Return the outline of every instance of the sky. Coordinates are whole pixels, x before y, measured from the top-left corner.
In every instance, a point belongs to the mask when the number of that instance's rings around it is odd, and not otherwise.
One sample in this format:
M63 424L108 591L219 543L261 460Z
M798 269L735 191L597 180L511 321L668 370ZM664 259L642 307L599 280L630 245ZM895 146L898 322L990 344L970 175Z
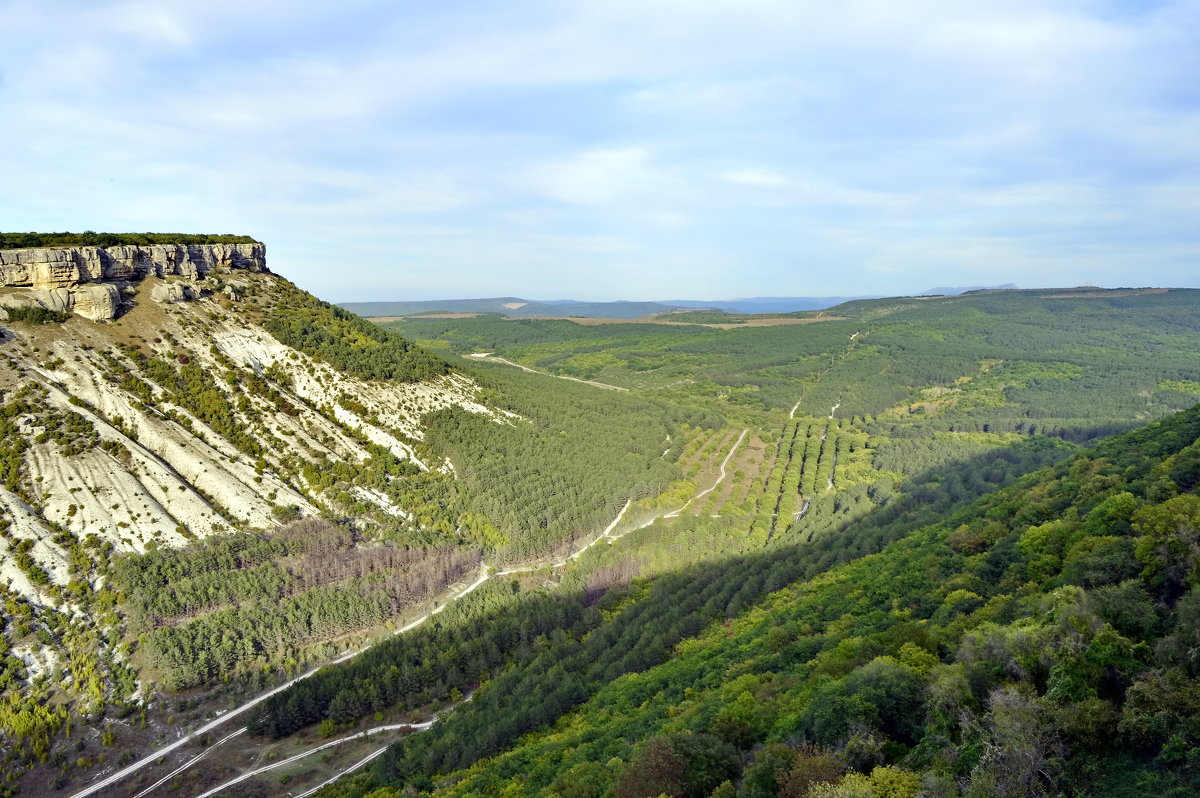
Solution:
M0 230L240 233L265 241L270 268L331 302L506 296L603 300L910 294L937 286L1200 286L1200 1L854 0L626 0L471 2L252 0L0 0Z

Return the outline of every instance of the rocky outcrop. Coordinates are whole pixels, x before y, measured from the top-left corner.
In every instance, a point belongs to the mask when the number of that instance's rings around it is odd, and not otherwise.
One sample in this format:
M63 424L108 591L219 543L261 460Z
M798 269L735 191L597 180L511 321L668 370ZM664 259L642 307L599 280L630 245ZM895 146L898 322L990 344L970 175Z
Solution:
M0 299L0 307L27 307L39 305L55 312L71 312L93 321L109 321L118 316L122 305L122 293L116 285L109 283L89 283L48 289L26 289L4 294Z
M161 277L177 276L189 280L202 279L211 272L242 270L266 273L265 246L258 243L229 244L40 248L0 250L0 287L32 289L15 296L5 296L0 302L10 305L40 304L55 311L71 311L94 321L110 320L119 313L122 295L118 284L150 276ZM196 294L189 286L156 287L152 299L163 302L187 301Z
M151 288L151 299L160 303L170 303L191 301L198 295L193 287L185 283L160 283Z
M267 271L263 244L232 244L119 246L105 247L44 248L0 250L0 286L43 288L54 288L88 282L136 280L149 275L161 277L175 275L190 279L199 279L213 271L232 270Z
M106 283L93 283L67 289L69 296L69 310L93 321L105 321L115 318L121 305L121 295L116 286Z

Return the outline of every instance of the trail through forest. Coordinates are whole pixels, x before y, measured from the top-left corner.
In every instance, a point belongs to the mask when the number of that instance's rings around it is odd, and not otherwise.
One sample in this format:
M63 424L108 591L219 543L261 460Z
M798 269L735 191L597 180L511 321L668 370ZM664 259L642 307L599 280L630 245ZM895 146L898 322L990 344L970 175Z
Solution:
M330 662L302 674L254 698L159 749L101 780L73 794L70 798L84 798L118 782L164 756L226 723L232 718L244 713L270 697L313 675L324 668L342 663L365 651L365 648L349 651ZM588 549L603 540L616 540L611 535L631 505L631 500L627 500L617 517L591 542L563 560L495 571L485 563L481 564L479 576L470 584L444 601L436 604L435 608L413 620L392 634L402 634L419 626L454 602L470 594L492 578L539 570L547 567L558 568L578 558ZM138 795L143 796L173 776L191 767L209 752L208 748ZM432 720L417 724L399 724L423 730L437 720L436 715ZM247 731L243 727L219 741L217 745ZM330 745L330 743L293 757L291 761ZM281 763L275 763L270 767L278 767ZM386 727L379 727L374 733Z
M749 431L749 429L743 429L743 430L720 465L718 477L714 484L705 490L697 494L690 499L680 508L663 516L665 518L676 518L695 501L702 498L710 493L714 490L723 482L727 475L727 468L728 464Z
M167 781L193 766L215 749L233 738L239 736L247 731L247 727L243 727L205 748L204 752L180 766L137 794L132 798L142 798Z
M846 357L854 347L856 338L862 333L856 332L850 336L848 345L841 357ZM803 397L794 404L789 413L789 419L793 419L796 413L803 401ZM827 368L816 375L816 382L818 382L826 376L832 368L832 364ZM841 404L839 401L831 408L830 419Z
M560 568L577 559L589 549L603 541L612 543L629 533L648 526L660 517L675 518L696 500L715 490L727 477L727 466L750 430L744 429L720 465L717 479L714 484L671 513L660 513L618 535L613 534L632 504L632 499L628 499L616 517L599 535L577 551L560 560L537 563L495 571L485 562L481 563L479 575L474 581L433 608L395 631L393 635L405 633L419 626L454 602L472 593L492 578L536 571L546 568ZM243 714L265 700L310 677L322 669L345 662L363 652L367 646L346 653L323 665L312 669L252 699L103 779L73 794L70 798L84 798L118 782L192 741L223 725L233 718ZM138 794L137 798L146 795L172 777L193 766L210 751L211 746ZM349 738L317 747L285 761L292 761ZM423 724L400 724L420 729L426 729L437 720L436 716ZM217 746L246 731L245 726L217 742ZM241 781L253 774L244 774L222 788ZM360 767L385 749L381 750L354 767ZM281 761L259 771L281 766ZM212 795L211 790L196 798Z
M628 392L629 388L569 376L556 374L531 368L500 357L495 356L490 353L472 353L469 357L476 359L505 364L518 368L529 373L539 374L586 384L601 388Z

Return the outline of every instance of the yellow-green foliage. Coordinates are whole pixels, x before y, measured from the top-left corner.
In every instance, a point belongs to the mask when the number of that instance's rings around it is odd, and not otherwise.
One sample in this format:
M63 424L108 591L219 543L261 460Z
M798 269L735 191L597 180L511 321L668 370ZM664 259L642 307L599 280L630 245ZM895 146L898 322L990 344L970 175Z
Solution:
M1172 390L1195 395L1200 396L1200 381L1188 380L1163 380L1158 383L1161 390Z

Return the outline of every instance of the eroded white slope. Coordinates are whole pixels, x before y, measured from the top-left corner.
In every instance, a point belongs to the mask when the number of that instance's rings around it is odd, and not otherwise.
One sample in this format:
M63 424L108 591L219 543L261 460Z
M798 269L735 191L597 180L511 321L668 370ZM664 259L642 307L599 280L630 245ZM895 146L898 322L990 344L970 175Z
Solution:
M475 398L476 386L460 374L416 384L360 380L280 343L222 296L187 302L159 302L151 298L157 279L148 277L136 294L134 310L112 324L102 325L80 319L40 326L8 325L0 345L0 389L10 396L24 388L37 396L38 407L19 429L26 439L21 496L7 490L0 498L0 506L10 523L3 556L3 575L18 592L40 601L39 590L14 563L9 547L26 538L36 541L30 554L56 585L65 585L70 576L66 552L54 542L56 528L81 541L93 535L120 551L142 552L149 546L179 546L194 538L235 529L272 528L281 516L338 509L330 496L305 481L305 465L323 474L334 463L358 464L370 458L369 445L380 446L426 471L413 446L423 438L422 415L452 405L491 415ZM144 355L176 368L183 363L199 365L233 412L238 433L255 442L248 448L222 436L144 372ZM45 439L47 413L83 419L92 437L83 451ZM382 516L410 518L410 514L382 489L354 486L350 492ZM255 374L271 385L268 397L239 386ZM251 275L244 278L269 291L272 275ZM277 410L280 397L288 412ZM138 377L132 388L126 376Z

